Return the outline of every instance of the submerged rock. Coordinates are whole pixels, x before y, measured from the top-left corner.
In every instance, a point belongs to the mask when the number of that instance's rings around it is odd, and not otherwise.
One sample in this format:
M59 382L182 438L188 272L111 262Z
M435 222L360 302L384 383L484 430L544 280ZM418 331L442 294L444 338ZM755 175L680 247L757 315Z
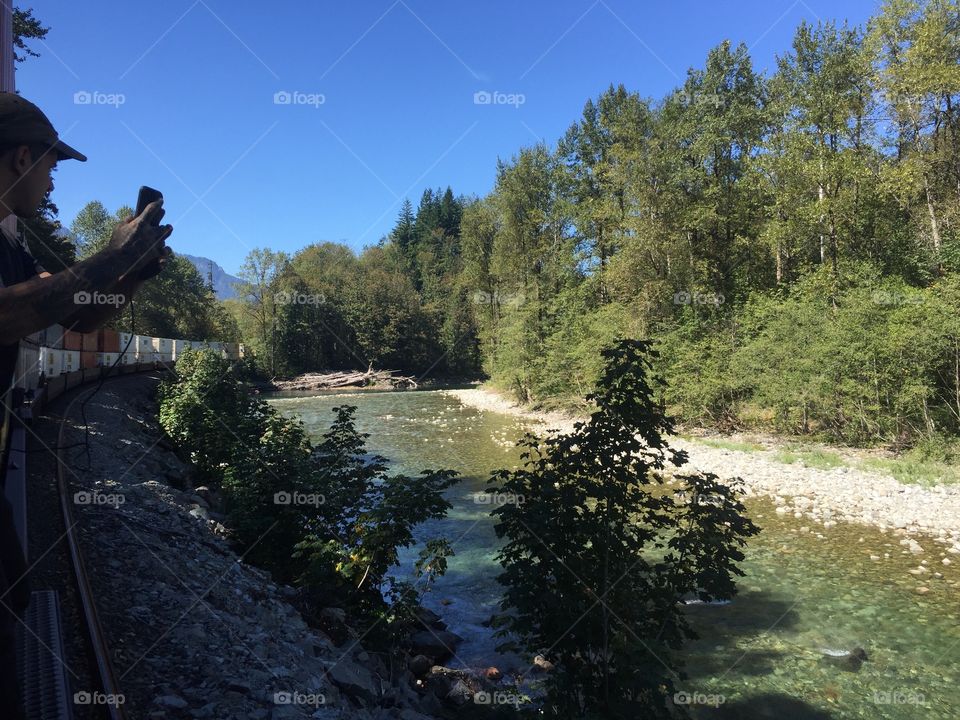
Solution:
M859 672L863 662L869 659L865 651L862 647L856 647L851 650L844 650L828 648L821 649L824 661L842 670L850 672Z

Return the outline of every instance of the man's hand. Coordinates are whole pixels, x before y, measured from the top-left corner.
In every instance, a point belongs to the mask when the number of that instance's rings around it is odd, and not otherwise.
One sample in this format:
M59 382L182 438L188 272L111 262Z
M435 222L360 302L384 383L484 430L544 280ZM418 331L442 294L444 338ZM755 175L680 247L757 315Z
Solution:
M122 270L122 275L138 277L145 268L150 267L148 271L150 277L156 274L162 265L161 261L167 257L166 239L172 232L173 228L169 225L160 226L159 223L165 213L162 199L150 203L139 216L129 218L116 227L107 248L117 251L123 257L126 267Z

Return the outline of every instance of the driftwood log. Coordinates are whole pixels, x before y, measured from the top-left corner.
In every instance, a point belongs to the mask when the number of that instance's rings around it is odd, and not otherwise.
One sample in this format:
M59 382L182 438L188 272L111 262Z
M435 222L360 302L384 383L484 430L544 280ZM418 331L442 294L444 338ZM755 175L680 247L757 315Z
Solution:
M306 373L290 380L273 380L274 386L281 390L315 390L345 387L361 387L374 385L408 389L415 389L418 385L412 376L399 375L397 371L389 370L375 370L371 368L366 371L343 371L324 373Z

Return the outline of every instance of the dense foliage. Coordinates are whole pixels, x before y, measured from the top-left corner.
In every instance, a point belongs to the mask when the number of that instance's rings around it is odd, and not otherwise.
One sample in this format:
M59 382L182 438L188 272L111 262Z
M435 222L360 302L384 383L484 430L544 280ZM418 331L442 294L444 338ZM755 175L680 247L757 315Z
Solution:
M176 377L164 383L160 393L160 422L165 431L196 466L201 481L221 491L239 550L246 559L270 570L280 580L298 585L309 612L317 613L325 607L341 607L361 622L409 618L410 609L430 578L441 572L451 550L441 537L428 542L417 569L425 578L419 589L388 575L397 562L399 549L414 545L413 529L425 520L442 517L450 506L442 493L457 480L451 470L426 471L414 478L386 473L385 458L366 456L364 435L355 429L352 406L336 407L334 424L314 448L299 421L287 419L250 391L240 376L240 369L210 351L188 352L177 362ZM378 637L384 637L392 624L388 621Z
M735 564L744 558L740 548L758 529L744 516L736 482L721 484L713 474L676 472L673 482L663 483L662 470L679 468L686 460L685 453L671 450L663 438L673 427L654 395L651 360L656 357L645 341L624 340L602 353L605 364L593 396L597 410L570 433L543 439L529 434L523 442L525 463L521 469L500 471L491 478L497 535L507 540L498 557L505 571L498 579L505 587L501 633L532 654L540 651L557 666L547 679L546 717L570 718L670 718L679 712L668 699L681 689L677 651L687 638L695 637L683 614L682 599L695 596L702 600L729 599L736 593L734 577L743 574Z
M524 401L576 404L600 374L599 350L618 333L662 341L671 410L684 422L771 426L784 431L817 433L838 441L910 443L960 432L960 340L955 289L960 268L960 17L955 3L932 0L888 0L865 28L803 23L769 75L755 71L746 47L723 42L672 93L656 102L616 85L586 103L582 114L553 148L537 144L498 164L495 188L484 198L470 199L428 191L416 209L406 203L390 236L357 256L341 245L311 246L278 264L270 293L298 288L323 297L315 305L250 306L262 314L257 331L277 373L371 363L423 373L482 371Z

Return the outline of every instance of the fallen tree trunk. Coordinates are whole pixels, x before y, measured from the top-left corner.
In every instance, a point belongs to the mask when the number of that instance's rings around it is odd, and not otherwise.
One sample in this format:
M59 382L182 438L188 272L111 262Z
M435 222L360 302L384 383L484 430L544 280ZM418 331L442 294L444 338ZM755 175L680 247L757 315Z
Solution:
M325 373L306 373L290 380L274 380L273 385L281 390L310 390L329 389L345 387L389 386L394 388L415 389L418 385L412 376L399 375L395 370L375 370L371 368L366 371L341 371Z

